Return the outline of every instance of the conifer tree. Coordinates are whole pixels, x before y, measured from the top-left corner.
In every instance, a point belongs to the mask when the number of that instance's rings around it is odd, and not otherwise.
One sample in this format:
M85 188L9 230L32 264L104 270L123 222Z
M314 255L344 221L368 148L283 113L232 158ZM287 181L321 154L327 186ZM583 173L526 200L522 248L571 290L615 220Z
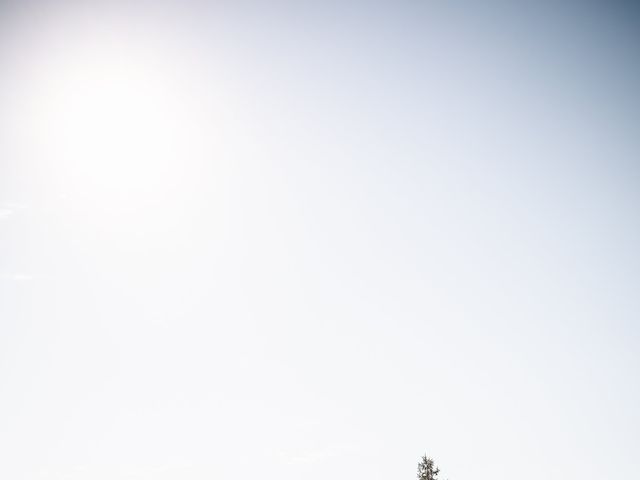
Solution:
M435 465L433 460L425 455L423 455L421 460L418 465L417 476L417 480L437 480L437 476L439 472L439 470Z

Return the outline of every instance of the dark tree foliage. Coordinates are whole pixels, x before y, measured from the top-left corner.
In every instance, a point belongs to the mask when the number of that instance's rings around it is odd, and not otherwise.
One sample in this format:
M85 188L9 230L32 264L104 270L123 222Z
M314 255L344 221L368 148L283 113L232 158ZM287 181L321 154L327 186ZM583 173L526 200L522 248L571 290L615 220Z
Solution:
M417 476L418 480L437 480L437 476L439 472L439 468L435 467L433 459L430 458L425 455L423 455L421 460L418 465Z

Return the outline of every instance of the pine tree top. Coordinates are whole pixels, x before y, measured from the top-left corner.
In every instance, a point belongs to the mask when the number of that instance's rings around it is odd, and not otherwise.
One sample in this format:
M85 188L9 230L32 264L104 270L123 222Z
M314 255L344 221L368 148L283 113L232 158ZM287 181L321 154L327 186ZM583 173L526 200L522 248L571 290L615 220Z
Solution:
M433 459L424 455L418 465L417 478L419 480L437 480L437 476L440 470L435 466Z

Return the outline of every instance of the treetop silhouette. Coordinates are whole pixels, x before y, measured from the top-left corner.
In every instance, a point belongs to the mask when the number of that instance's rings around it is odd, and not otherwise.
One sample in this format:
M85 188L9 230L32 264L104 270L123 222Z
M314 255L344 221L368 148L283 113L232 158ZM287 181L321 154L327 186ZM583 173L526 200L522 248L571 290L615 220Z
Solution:
M418 465L417 476L417 480L437 480L437 476L440 470L435 466L433 459L424 455Z

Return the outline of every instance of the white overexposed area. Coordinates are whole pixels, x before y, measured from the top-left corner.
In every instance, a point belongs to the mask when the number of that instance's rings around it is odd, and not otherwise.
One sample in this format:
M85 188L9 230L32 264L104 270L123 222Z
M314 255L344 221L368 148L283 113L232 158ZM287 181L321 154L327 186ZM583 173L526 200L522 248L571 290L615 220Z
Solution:
M421 2L97 1L38 0L0 3L0 478L10 480L235 480L258 477L262 480L412 480L422 454L433 456L444 480L637 479L640 441L640 250L640 101L639 12L627 2Z

